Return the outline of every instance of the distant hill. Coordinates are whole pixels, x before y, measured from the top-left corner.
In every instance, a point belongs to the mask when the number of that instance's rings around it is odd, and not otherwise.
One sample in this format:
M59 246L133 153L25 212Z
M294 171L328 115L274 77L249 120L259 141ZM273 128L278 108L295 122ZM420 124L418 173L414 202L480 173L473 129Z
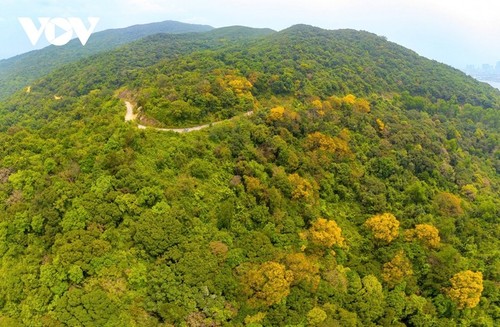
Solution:
M34 80L65 64L77 61L95 54L107 51L122 45L147 36L159 33L172 33L172 34L209 31L213 29L211 26L190 24L173 21L162 22L131 26L124 28L107 30L93 34L87 43L83 48L78 39L74 39L66 45L61 47L51 46L38 50L33 51L0 61L0 99L25 86Z

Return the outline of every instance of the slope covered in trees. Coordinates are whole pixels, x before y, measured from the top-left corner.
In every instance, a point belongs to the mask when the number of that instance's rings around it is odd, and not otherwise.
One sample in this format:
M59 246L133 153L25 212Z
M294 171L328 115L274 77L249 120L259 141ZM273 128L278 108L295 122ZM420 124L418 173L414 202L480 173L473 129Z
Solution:
M172 21L165 21L163 22L130 26L130 27L119 29L113 29L95 33L91 36L87 44L83 47L78 39L74 39L64 46L60 47L50 46L40 50L33 51L4 60L0 60L0 99L4 99L9 95L18 90L26 87L33 81L68 63L75 62L98 53L105 52L124 44L140 39L147 36L162 33L171 33L173 34L195 32L205 32L213 29L210 26L189 24Z
M13 326L448 326L498 326L499 299L500 131L500 94L453 69L428 60L370 33L349 30L326 31L306 26L297 26L277 33L236 28L191 35L156 35L63 68L34 83L30 93L19 92L0 105L0 292L0 325ZM152 124L180 126L232 116L251 107L255 113L198 132L179 134L139 129L123 120L125 106L119 95L142 107L141 115Z

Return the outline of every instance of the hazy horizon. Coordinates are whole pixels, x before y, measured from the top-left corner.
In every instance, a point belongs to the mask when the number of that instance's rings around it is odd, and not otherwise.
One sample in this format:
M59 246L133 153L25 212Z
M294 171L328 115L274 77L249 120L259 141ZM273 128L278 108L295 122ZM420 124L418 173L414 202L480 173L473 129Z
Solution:
M369 3L359 0L312 0L307 2L294 0L277 0L273 1L253 0L240 0L236 1L216 0L206 3L200 0L129 0L91 1L75 0L70 4L60 0L42 0L30 1L1 0L2 12L0 16L0 29L5 32L0 34L0 60L47 46L48 43L40 42L37 47L33 47L17 19L23 17L75 17L86 18L92 16L101 18L95 32L113 28L121 28L133 25L170 20L196 24L204 24L219 27L235 25L242 25L252 27L264 27L280 30L296 24L307 24L327 29L351 28L371 32L383 36L424 56L463 70L468 65L496 64L500 59L500 23L497 18L500 8L500 3L493 0L469 0L457 1L443 0L438 3L430 0L374 0Z

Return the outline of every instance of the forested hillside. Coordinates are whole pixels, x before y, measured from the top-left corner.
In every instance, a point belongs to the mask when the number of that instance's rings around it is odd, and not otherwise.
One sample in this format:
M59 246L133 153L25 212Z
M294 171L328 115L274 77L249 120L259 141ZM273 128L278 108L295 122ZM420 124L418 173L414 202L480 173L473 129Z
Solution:
M33 51L4 60L0 60L0 100L5 98L14 92L29 85L33 81L68 63L75 62L87 57L113 49L119 46L147 36L162 33L169 33L173 34L193 32L205 32L213 29L210 26L189 24L172 21L165 21L163 22L140 25L136 25L120 29L113 29L95 33L91 36L87 44L83 47L78 39L74 39L66 45L61 47L55 46L50 46L40 50Z
M429 60L371 33L348 30L328 31L301 25L280 32L234 27L187 35L157 34L58 69L0 103L0 326L497 326L500 320L500 288L500 93L447 66ZM135 122L124 122L125 100L134 103L142 124L161 127L184 127L236 117L201 131L181 134L138 128ZM238 115L253 110L252 116Z

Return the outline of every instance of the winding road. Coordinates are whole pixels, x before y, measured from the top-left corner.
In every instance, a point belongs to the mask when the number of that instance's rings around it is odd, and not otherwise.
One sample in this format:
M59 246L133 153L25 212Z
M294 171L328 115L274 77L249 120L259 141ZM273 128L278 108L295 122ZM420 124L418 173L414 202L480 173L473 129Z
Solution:
M229 119L202 125L186 128L161 128L149 127L139 124L137 125L139 129L146 129L148 128L160 131L167 131L179 133L184 133L196 131L221 123L234 119L234 117ZM127 111L126 109L125 121L135 121L137 118L137 114L134 114L133 109L133 105L129 101L125 101ZM253 114L253 111L249 111L244 114L244 116L249 116Z

